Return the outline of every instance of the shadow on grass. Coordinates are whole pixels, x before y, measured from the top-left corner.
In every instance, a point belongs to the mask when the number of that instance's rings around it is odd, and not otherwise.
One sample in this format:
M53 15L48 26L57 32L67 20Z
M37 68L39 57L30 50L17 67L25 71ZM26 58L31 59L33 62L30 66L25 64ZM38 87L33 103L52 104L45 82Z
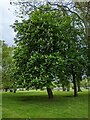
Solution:
M12 100L12 101L25 102L26 101L28 103L28 102L37 102L37 103L40 103L40 102L50 102L51 103L51 102L59 102L63 100L63 103L64 101L67 101L63 98L67 96L61 96L61 95L54 95L53 99L50 99L48 98L48 95L37 95L35 94L35 95L31 95L31 94L29 94L27 95L27 94L18 94L18 93L16 93L14 94L14 93L12 93L10 94L10 93L9 94L7 93L6 95L4 95L3 100L4 101L4 99L7 99L8 102L10 100L11 101ZM68 96L67 97L68 97ZM73 96L72 97L73 97Z
M85 95L86 96L88 95L86 94L81 94L83 93L79 94L77 97L73 97L75 96L71 93L67 93L55 95L54 93L54 98L53 99L49 99L47 94L43 94L41 93L37 95L37 93L32 92L28 93L8 93L10 94L6 93L5 93L4 97L6 97L6 99L10 100L8 99L12 100L11 99L14 101L23 102L25 101L30 102L50 102L48 101L53 102L58 102L63 101L63 102L67 100L65 99L66 97L68 101L69 98L76 99L74 98L78 99L76 98L80 99L79 98L82 99L83 99L83 96L84 95L84 99L85 97L86 99Z

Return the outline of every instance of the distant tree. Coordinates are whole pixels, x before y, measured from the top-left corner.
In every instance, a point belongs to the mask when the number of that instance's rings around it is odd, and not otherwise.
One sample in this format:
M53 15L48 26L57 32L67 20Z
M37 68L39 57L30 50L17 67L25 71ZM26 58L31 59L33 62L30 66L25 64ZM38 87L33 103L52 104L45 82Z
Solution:
M2 40L0 40L0 89L2 89Z
M90 51L90 1L88 2L75 2L75 11L77 11L78 15L83 19L83 23L84 25L85 31L87 42L87 46L86 53L88 58L87 62L86 69L84 69L84 75L85 73L88 77L88 81L89 80L90 74L89 70L90 72L90 53L89 55ZM80 72L77 74L78 82L78 87L80 91L80 82L83 74Z
M13 83L11 77L12 72L11 69L13 65L12 64L12 59L13 51L13 47L9 47L3 40L2 49L2 54L3 52L2 57L2 86L4 90L5 88L5 92L6 91L11 88Z

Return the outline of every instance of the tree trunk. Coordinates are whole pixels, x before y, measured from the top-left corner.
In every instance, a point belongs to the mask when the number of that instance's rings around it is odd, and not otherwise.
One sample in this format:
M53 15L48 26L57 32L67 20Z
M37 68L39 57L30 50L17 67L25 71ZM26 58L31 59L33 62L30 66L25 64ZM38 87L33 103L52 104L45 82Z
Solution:
M79 81L78 79L77 82L78 92L81 92L82 91L80 87L80 80L83 78L79 77Z
M75 71L72 65L72 73L73 79L74 91L74 96L75 98L78 94L77 93L77 88L75 76Z
M9 91L8 90L8 88L5 88L5 92Z
M17 88L16 90L15 88L13 92L16 93Z
M10 88L10 92L13 92L12 88L11 90Z
M53 98L53 93L51 89L52 88L47 88L48 98L51 99Z
M74 91L74 95L76 98L77 94L77 88L76 83L75 74L73 74L73 79Z
M80 85L80 81L82 80L82 76L81 73L78 73L77 76L77 84L78 92L81 92Z
M77 83L78 91L79 92L81 92L80 85L80 79Z
M66 90L65 85L66 84L62 83L62 90L65 91Z

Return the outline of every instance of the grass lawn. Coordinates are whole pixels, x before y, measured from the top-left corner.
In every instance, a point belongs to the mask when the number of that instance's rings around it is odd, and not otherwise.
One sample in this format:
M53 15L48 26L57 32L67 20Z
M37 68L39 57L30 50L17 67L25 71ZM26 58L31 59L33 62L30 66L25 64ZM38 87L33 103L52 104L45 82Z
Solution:
M2 100L3 98L2 107L2 114L3 118L88 118L88 91L84 91L79 93L78 97L73 97L73 91L69 92L55 91L53 91L54 95L54 98L52 99L48 99L46 91L37 91L33 90L31 91L25 92L9 93L2 93Z

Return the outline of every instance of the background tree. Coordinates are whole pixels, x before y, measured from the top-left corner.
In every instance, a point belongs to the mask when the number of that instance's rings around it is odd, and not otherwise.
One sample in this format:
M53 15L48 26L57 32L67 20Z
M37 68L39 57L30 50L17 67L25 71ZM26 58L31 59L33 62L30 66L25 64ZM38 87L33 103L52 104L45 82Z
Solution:
M90 53L89 55L90 51L90 46L89 48L90 44L90 1L88 2L76 2L75 5L76 11L78 11L78 13L83 20L84 21L85 31L87 39L87 52L86 53L88 57L87 66L88 69L86 69L85 73L88 77L88 83L90 80L89 81L90 71Z
M2 88L2 40L0 40L0 91Z
M2 86L4 90L5 88L5 92L6 91L11 88L12 88L12 84L13 84L11 77L12 71L11 72L12 64L12 59L13 51L13 47L9 47L3 40L2 50L3 54L2 55Z

